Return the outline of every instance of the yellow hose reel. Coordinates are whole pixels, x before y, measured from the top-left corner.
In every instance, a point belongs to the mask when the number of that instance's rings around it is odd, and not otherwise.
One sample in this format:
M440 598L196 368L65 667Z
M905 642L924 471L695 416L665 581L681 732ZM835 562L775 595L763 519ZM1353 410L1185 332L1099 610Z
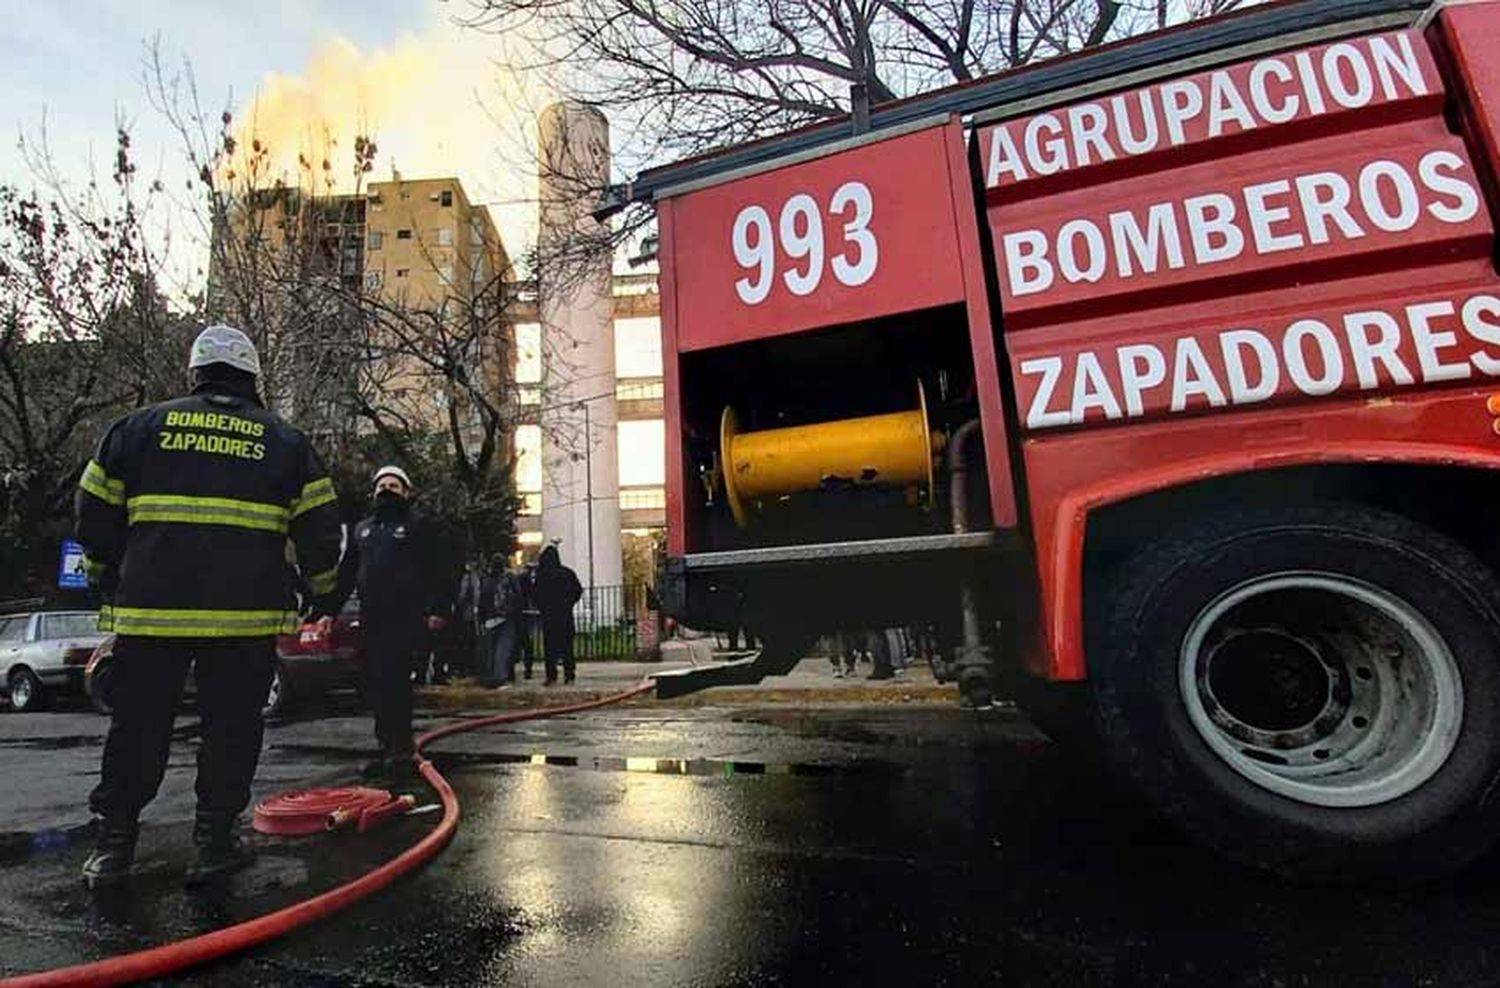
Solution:
M725 407L721 420L721 466L726 497L738 526L748 526L747 504L760 499L840 487L894 487L923 485L931 497L936 457L944 448L947 437L930 429L924 390L918 381L917 408L907 411L741 434L733 407Z

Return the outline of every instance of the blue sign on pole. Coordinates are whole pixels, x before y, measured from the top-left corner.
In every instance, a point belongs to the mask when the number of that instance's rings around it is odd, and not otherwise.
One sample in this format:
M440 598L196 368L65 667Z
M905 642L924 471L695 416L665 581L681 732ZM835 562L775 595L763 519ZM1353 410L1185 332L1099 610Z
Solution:
M65 589L87 589L88 583L84 563L84 551L82 546L74 540L69 539L62 542L58 587Z

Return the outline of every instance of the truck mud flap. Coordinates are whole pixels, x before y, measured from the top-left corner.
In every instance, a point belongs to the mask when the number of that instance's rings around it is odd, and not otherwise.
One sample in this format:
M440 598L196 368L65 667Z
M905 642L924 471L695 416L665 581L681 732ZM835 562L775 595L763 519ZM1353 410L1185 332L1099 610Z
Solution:
M657 699L671 699L714 687L756 684L768 676L785 675L801 660L800 650L775 651L765 649L751 658L654 673L649 676L656 684Z

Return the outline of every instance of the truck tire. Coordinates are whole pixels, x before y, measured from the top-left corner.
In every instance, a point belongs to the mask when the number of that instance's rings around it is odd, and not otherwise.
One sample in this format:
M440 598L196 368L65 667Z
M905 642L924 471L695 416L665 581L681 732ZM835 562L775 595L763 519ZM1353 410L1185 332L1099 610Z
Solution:
M1126 772L1165 816L1227 856L1296 878L1417 883L1440 877L1481 855L1500 834L1500 675L1500 584L1485 565L1459 542L1403 516L1357 505L1328 504L1245 510L1187 527L1145 546L1101 598L1089 631L1090 673L1105 754Z

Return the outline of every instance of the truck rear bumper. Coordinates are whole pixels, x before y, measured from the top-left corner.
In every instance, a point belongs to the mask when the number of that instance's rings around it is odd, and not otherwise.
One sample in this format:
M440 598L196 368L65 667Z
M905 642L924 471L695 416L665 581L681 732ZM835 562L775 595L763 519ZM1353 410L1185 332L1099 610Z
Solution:
M934 604L952 603L958 584L966 576L987 576L990 584L1008 570L999 561L1015 552L1021 540L1007 532L989 531L699 553L667 558L661 593L666 612L689 627L708 629L748 628L755 630L782 623L823 632L845 627L893 627L931 613Z

